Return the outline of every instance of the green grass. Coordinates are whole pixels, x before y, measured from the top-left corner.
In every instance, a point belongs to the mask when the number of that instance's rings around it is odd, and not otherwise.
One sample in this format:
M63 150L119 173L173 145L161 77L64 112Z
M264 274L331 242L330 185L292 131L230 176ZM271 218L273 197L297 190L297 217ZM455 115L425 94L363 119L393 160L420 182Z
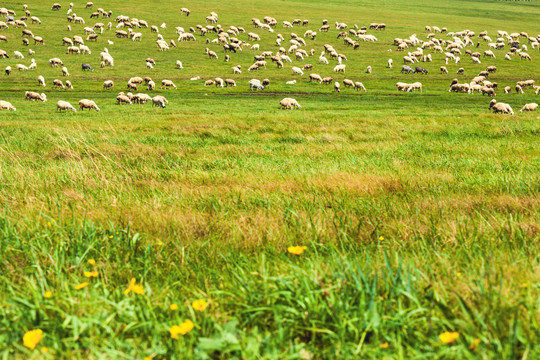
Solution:
M39 69L0 77L0 98L17 106L17 112L0 112L0 289L0 358L5 359L187 359L534 359L540 357L539 337L540 125L538 113L517 113L523 104L540 101L530 89L523 95L501 93L504 86L538 76L540 53L528 47L533 61L503 60L507 49L495 51L497 58L475 65L463 54L461 65L449 65L450 75L438 74L444 56L435 53L433 63L423 63L430 75L400 75L403 54L396 52L392 39L414 33L425 39L424 25L446 26L450 31L487 30L494 40L497 30L540 34L540 7L534 2L470 1L285 1L157 2L96 1L94 6L146 20L151 25L168 24L162 36L176 41L175 26L191 27L202 23L211 10L218 12L221 26L242 26L261 35L261 50L276 50L275 35L319 29L322 19L361 25L385 21L387 31L371 31L380 41L362 44L357 51L345 47L334 29L307 43L318 55L303 62L313 64L315 74L364 82L367 94L345 89L338 95L328 86L307 83L307 77L292 76L289 64L281 71L272 64L257 73L246 72L256 52L245 48L225 64L221 47L205 44L203 36L161 54L154 45L155 35L145 28L141 44L116 38L108 31L90 46L93 55L66 55L60 38L81 34L83 25L72 25L73 32L66 32L65 10L50 12L50 3L28 3L31 12L43 21L28 28L46 40L46 46L32 46ZM486 96L448 93L448 85L460 66L466 69L459 82L466 82L490 64L499 68L489 79L499 83L497 100L511 103L517 116L491 115ZM170 103L165 110L145 105L117 106L115 98L131 76L174 80L179 90L149 92L166 96ZM326 42L348 56L346 75L335 75L331 65L319 65L317 57ZM76 103L84 97L95 100L102 112L55 113L57 99ZM59 70L47 66L50 57L60 57L69 69L75 90L52 90L52 80L62 78ZM252 28L251 17L275 16L279 24L274 34ZM10 54L22 49L20 29L0 30L10 40L0 46ZM204 88L203 81L217 76L236 79L237 89ZM31 329L42 329L45 336L34 351L23 346L23 335ZM397 81L423 81L424 93L395 93ZM191 319L195 329L178 340L170 338L169 327ZM268 90L249 94L247 81L253 77L272 81ZM114 68L99 69L99 53L105 45L116 60ZM278 102L287 95L298 99L302 110L280 111ZM25 90L46 92L49 102L36 103L23 100ZM123 294L132 277L144 286L144 294ZM453 344L440 344L439 334L455 330L461 337ZM283 29L282 20L310 19L310 26ZM289 245L307 245L307 251L298 257L287 252ZM210 304L203 312L194 311L190 303L203 298ZM91 26L95 23L79 3L74 10ZM0 59L0 67L30 62L28 55L24 60ZM116 83L114 91L103 91L102 82L111 78ZM204 55L206 45L219 53L217 62ZM94 65L93 74L80 71L82 61ZM22 15L22 5L9 2L2 4ZM154 57L157 67L147 71L144 58ZM46 76L47 88L37 87L37 75ZM231 66L241 64L245 73L233 76ZM192 10L190 18L178 14L184 5ZM87 279L84 272L96 269L99 277ZM91 285L78 291L73 287L87 280ZM388 57L394 58L394 69L385 68ZM174 69L177 58L184 63L184 70ZM371 75L364 74L368 64L374 68ZM476 338L480 341L475 350L469 347Z

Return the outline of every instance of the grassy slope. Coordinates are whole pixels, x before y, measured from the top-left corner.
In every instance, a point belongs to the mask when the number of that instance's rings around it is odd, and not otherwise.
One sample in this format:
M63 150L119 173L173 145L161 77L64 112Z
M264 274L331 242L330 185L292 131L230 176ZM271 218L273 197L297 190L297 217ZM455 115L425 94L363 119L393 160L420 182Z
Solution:
M314 73L363 81L369 92L361 95L348 90L337 96L329 86L317 86L272 66L258 74L234 75L238 89L208 89L188 78L232 77L231 65L250 66L254 50L231 56L231 64L205 58L203 39L160 54L153 46L154 37L145 29L142 44L116 39L106 32L89 56L64 55L59 38L80 33L81 25L66 33L63 12L50 12L50 4L29 4L30 10L44 22L29 27L48 44L37 49L38 72L18 73L1 79L0 97L18 107L17 113L2 113L0 147L1 182L0 199L7 209L3 217L0 271L10 274L1 281L0 349L22 353L21 336L27 329L42 327L47 334L43 344L66 356L141 357L159 353L167 358L212 352L200 338L234 333L240 344L221 345L243 357L294 358L304 346L318 357L454 358L537 355L537 262L539 173L537 113L509 117L489 115L485 97L449 94L446 89L458 66L451 65L451 75L438 75L442 55L435 55L428 77L399 75L401 53L388 52L393 38L422 33L426 24L494 33L499 29L540 34L539 9L534 3L450 1L439 4L424 1L298 2L271 1L242 3L225 1L210 9L206 2L190 2L191 18L161 12L184 5L166 1L153 8L114 1L95 5L157 24L166 21L165 39L174 38L174 26L196 26L212 10L219 12L221 25L241 25L251 32L250 18L271 15L279 19L308 18L316 30L323 18L365 25L375 21L388 23L387 32L374 32L380 41L354 52L335 40L335 29L307 45L319 51L327 41L349 57L346 76L334 76L329 66L314 64ZM164 111L145 106L116 107L115 93L133 75L173 79L180 89L164 92L171 104ZM505 86L538 74L538 50L531 50L533 62L503 61L504 51L496 51L497 59L474 66L462 55L467 80L491 63L500 69L493 79ZM37 89L35 78L42 73L49 84L61 74L45 64L59 53L71 72L75 91L45 89L49 103L24 102L22 92ZM54 114L56 99L76 102L83 97L97 100L102 113ZM180 344L168 339L167 328L188 316L198 328ZM88 258L96 258L101 277L80 294L69 288L82 280ZM130 299L121 293L132 275L146 282L146 295ZM117 66L99 70L97 55L108 37L116 43L109 47ZM425 94L398 94L394 90L395 81L423 81ZM246 94L246 81L255 76L273 81L269 91L255 95ZM288 244L308 244L308 258L300 263L281 254ZM522 104L539 100L530 92L497 96L518 110ZM293 93L303 106L302 111L286 112L277 109L283 93ZM459 330L462 340L454 347L437 346L437 335L444 330ZM203 297L213 300L209 312L193 314L183 302ZM2 30L10 41L0 47L11 52L19 48L20 30ZM262 36L261 50L272 48L275 35L256 30ZM110 78L118 84L114 92L103 92L101 83ZM82 61L95 65L95 73L81 73L79 66ZM482 340L480 352L466 350L474 337ZM233 318L240 322L235 331L218 328ZM145 70L143 58L155 57L157 69ZM177 319L166 308L172 301L181 305ZM90 25L89 10L75 9ZM175 59L182 59L185 70L174 70ZM395 69L385 69L388 56L395 60ZM54 299L44 300L44 290L53 289ZM294 87L283 84L293 77L300 81ZM3 60L1 66L16 64L15 59ZM364 73L367 64L375 70L371 76ZM378 348L385 341L391 342L388 350Z

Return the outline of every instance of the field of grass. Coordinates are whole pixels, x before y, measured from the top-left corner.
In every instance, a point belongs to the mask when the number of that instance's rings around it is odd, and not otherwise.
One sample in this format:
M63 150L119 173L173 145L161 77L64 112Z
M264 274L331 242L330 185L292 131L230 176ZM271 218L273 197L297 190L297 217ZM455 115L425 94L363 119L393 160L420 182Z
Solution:
M533 61L503 60L508 49L495 51L497 58L475 66L464 54L460 65L448 65L450 75L439 74L445 55L435 54L433 63L421 63L430 75L400 75L403 54L395 51L393 39L414 34L425 40L424 25L446 26L451 31L487 31L494 40L498 29L540 35L540 6L536 2L352 0L178 2L169 0L152 2L107 0L94 2L94 10L84 9L84 2L76 2L74 11L90 26L99 21L88 17L97 7L144 20L153 25L167 24L160 34L176 41L175 28L201 25L212 10L218 13L221 26L241 26L262 36L260 51L245 49L224 63L222 48L196 33L197 40L160 53L155 46L156 35L144 28L142 43L114 38L114 27L91 44L92 55L67 55L61 41L63 36L83 35L83 25L72 25L73 32L66 31L67 1L60 12L51 11L52 2L28 1L29 10L43 21L28 28L45 39L45 46L33 46L38 70L0 75L0 98L17 106L17 111L0 113L0 359L540 359L540 271L538 254L540 234L540 117L537 112L517 113L523 104L540 100L529 88L524 95L503 94L502 87L531 78L540 83L540 52L529 48ZM255 74L246 72L255 55L265 50L277 51L275 35L318 30L323 19L361 26L384 21L386 31L371 31L380 41L360 44L358 51L344 46L335 27L306 44L318 55L279 69L273 64ZM489 79L500 83L496 99L511 104L516 116L491 115L487 96L448 93L448 85L460 66L466 69L459 82L468 82L489 64L499 68ZM173 79L179 89L148 92L166 96L170 103L164 110L145 105L117 106L115 98L132 76L151 76L158 85L162 79ZM311 63L315 74L364 82L368 93L308 83L308 79L291 73L290 67ZM30 61L13 59L13 51L28 52L21 44L21 28L0 29L9 41L0 45L11 57L0 61L0 68ZM332 73L335 62L319 66L317 57L327 42L348 57L346 75ZM82 97L95 100L101 112L55 113L57 100L66 100L75 105ZM60 57L70 71L74 90L52 90L52 79L63 79L59 69L47 66L51 57ZM269 15L279 20L274 34L253 27L250 19ZM203 81L217 76L236 79L237 88L203 87ZM395 93L395 82L423 82L424 93ZM271 86L260 93L248 92L250 78L270 78ZM303 109L292 111L279 110L279 101L286 96L297 98ZM40 329L44 336L33 350L22 341L25 333ZM99 69L99 54L107 46L116 66ZM47 103L24 101L25 90L46 92ZM310 19L310 26L285 29L281 23L295 18ZM184 335L171 336L171 329L190 320L194 327ZM22 4L9 1L0 4L22 15ZM447 332L460 334L452 343L444 343L439 336ZM203 50L207 46L218 53L219 60L209 60ZM301 256L288 252L289 246L306 246ZM89 62L96 71L83 74L80 63ZM115 90L104 91L101 83L114 79ZM145 68L147 56L158 62L153 71ZM241 63L245 73L233 76L231 67ZM36 76L44 75L48 87L39 88ZM180 16L180 7L189 7L192 16ZM394 69L386 68L387 58L394 58ZM197 310L197 300L204 300L207 308ZM183 61L184 70L175 69L176 60ZM364 73L369 64L374 74Z

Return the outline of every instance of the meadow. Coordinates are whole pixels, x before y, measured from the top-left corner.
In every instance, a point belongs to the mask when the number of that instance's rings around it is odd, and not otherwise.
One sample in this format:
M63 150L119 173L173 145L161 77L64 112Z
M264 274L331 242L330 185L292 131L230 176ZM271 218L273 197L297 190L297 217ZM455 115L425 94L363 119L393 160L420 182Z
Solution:
M196 33L197 40L160 53L149 29L144 29L141 44L114 37L114 28L100 36L97 43L88 42L92 55L67 55L60 39L82 34L82 24L67 32L67 1L60 11L51 11L52 2L27 1L29 10L43 21L28 28L45 39L45 46L33 45L38 70L0 75L0 98L17 106L17 112L0 112L0 358L9 359L539 359L540 122L539 112L517 113L523 104L540 100L534 92L503 94L502 87L531 78L540 81L540 50L528 49L533 61L503 60L508 49L495 51L496 58L475 65L464 55L460 65L447 65L450 75L439 74L445 55L435 54L433 63L421 63L430 74L400 74L403 54L396 52L392 39L415 34L425 40L425 25L447 26L450 31L486 31L495 39L497 30L540 34L540 6L536 2L387 0L233 1L95 1L93 11L77 1L74 11L89 24L112 21L121 14L146 20L150 25L168 24L159 33L176 41L175 28L201 25L212 10L218 13L221 26L241 26L260 35L261 50L276 50L275 35L319 29L324 19L362 26L384 21L386 31L368 31L379 39L374 43L361 43L358 51L345 47L334 26L306 45L318 55L277 69L274 63L254 74L246 71L257 51L245 49L223 62L223 49ZM170 103L164 110L147 105L116 105L116 95L133 75L173 80L179 89L147 92L164 95ZM499 68L489 79L499 83L496 99L511 104L516 116L494 115L488 109L488 96L448 93L448 85L455 76L465 83L489 65ZM313 63L313 73L364 82L368 93L345 89L338 95L331 86L314 84L289 70L300 63ZM0 29L9 42L0 42L0 50L24 52L25 60L0 59L0 69L31 61L21 42L21 28ZM332 73L333 65L318 64L317 57L326 42L348 56L346 75ZM75 105L82 98L96 100L101 112L56 113L56 100L66 100ZM70 71L74 90L51 89L53 78L63 79L59 69L47 66L51 57L60 57ZM279 20L274 34L252 27L250 18L269 16ZM396 93L395 82L422 81L423 93ZM204 80L218 77L236 79L237 88L203 87ZM294 111L279 110L279 101L285 96L295 97L303 107ZM115 59L115 67L99 68L99 52L106 46ZM248 80L268 78L272 84L262 92L249 92ZM26 90L46 92L48 102L29 102L23 98ZM298 18L309 19L310 25L285 29L280 23ZM113 11L112 19L89 19L97 7ZM5 0L0 5L23 15L22 4ZM24 345L24 334L40 329L36 342ZM203 53L206 46L217 52L220 59L212 61ZM145 69L146 57L156 59L155 69ZM245 71L234 76L230 67L240 63ZM96 71L82 72L80 63L89 62ZM115 89L103 90L102 81L112 79ZM37 75L46 77L47 88L38 87ZM181 6L192 10L189 18L179 14ZM182 60L185 69L175 69L175 60ZM396 63L391 70L386 67L388 57ZM458 68L465 67L465 75L455 75Z

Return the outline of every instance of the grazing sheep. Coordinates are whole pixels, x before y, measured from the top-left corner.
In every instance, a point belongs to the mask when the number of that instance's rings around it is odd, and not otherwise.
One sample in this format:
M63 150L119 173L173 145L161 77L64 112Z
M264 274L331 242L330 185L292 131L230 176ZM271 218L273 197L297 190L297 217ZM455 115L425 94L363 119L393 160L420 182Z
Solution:
M111 80L106 80L108 81L104 81L103 86L104 90L111 89L114 87L114 82Z
M58 79L56 79L53 81L53 85L52 88L57 88L62 87L60 88L65 89L65 87L62 81Z
M0 100L0 110L16 111L16 108L10 103L9 102Z
M388 68L392 68L393 66L393 61L392 59L388 59L387 66Z
M407 65L403 65L402 68L401 73L406 73L410 74L411 73L415 73L415 70L411 67Z
M292 110L296 108L300 109L301 107L300 105L295 99L291 98L285 98L280 101L280 105L281 109L288 109Z
M520 111L520 112L527 111L536 111L538 108L538 104L536 103L528 103L530 104L525 104Z
M236 87L236 82L232 79L225 79L224 82L226 87L232 86L230 87Z
M82 66L81 67L83 71L92 71L93 73L94 69L93 68L90 64L84 63L80 65Z
M292 85L296 84L296 80L289 80L291 81L287 81L286 84L288 85Z
M334 84L334 88L337 93L340 93L341 89L340 91L340 84L339 82L335 82Z
M150 91L151 90L155 90L155 82L151 80L148 83L148 88L146 88Z
M83 99L79 101L79 106L81 111L84 109L89 109L90 112L93 109L97 111L98 113L100 110L100 109L93 100Z
M425 68L421 67L416 67L415 69L415 73L420 73L426 75L428 74L428 72Z
M181 61L179 60L177 60L176 63L176 68L179 69L183 69L183 66Z
M46 86L44 77L41 75L39 76L37 77L39 78L37 78L39 86L45 87Z
M367 75L368 74L371 74L372 72L372 67L370 66L368 66L366 70Z
M57 112L67 111L70 110L74 112L78 112L77 111L70 103L65 101L59 100L57 103Z
M505 103L499 103L494 99L492 99L489 105L488 111L489 110L493 109L493 113L498 113L514 115L514 112L510 105Z
M504 89L504 93L506 94L510 94L511 90L511 87L510 86L506 86Z
M116 99L118 105L125 104L132 104L132 103L131 99L122 93L118 95Z
M341 72L345 73L345 71L346 65L343 64L339 64L334 67L333 72Z
M320 83L324 82L323 81L322 77L320 75L316 74L315 75L314 73L309 75L310 80L309 80L310 82L315 81L319 82Z
M45 94L44 93L40 94L35 92L30 91L26 91L28 92L25 92L25 99L30 101L34 101L38 100L44 102L48 101L47 100L47 98Z
M292 67L292 70L293 74L298 74L302 76L303 74L304 76L304 73L301 68L296 67Z
M8 76L11 74L12 70L11 66L7 66L5 69L5 74Z
M457 72L457 74L464 74L464 68L459 68Z
M67 67L64 66L62 69L62 72L63 76L69 77L68 76L70 75L68 71Z
M359 82L355 82L354 86L354 90L361 90L365 92L367 92L367 90L363 84L364 83Z
M523 88L518 84L515 87L516 93L519 94L524 94Z
M249 82L249 88L250 90L254 90L258 91L260 90L264 90L265 87L262 84L258 79L251 79Z
M353 81L349 79L344 79L343 82L344 87L354 87L354 81Z
M24 55L20 52L18 51L14 51L14 54L15 58L20 59L24 59Z
M66 80L65 83L66 88L69 89L73 89L73 87L72 83L68 80Z
M165 108L168 103L168 102L165 97L161 96L162 95L158 95L152 98L152 106L158 106L162 108Z
M161 89L170 89L168 88L173 87L175 89L177 89L177 86L170 80L162 80Z
M441 74L448 74L448 71L446 67L445 66L441 66L440 70L441 72Z

